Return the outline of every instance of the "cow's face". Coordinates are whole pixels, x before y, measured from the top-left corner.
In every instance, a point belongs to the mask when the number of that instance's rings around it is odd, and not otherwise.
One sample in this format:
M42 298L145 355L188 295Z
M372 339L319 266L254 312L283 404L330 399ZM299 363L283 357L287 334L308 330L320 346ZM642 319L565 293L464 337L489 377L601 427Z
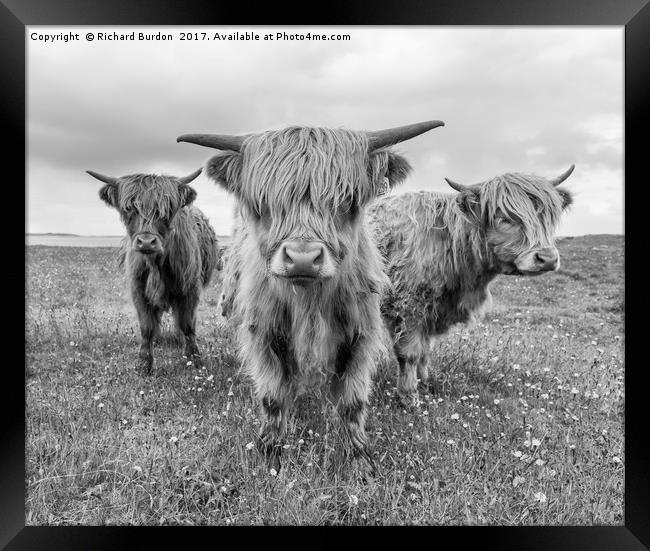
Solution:
M339 130L291 128L282 131L270 132L249 138L239 152L224 152L212 158L207 165L208 176L236 195L268 273L279 280L303 286L335 277L344 261L356 252L365 204L405 178L411 167L403 157L384 149L369 152L367 139L364 134Z
M99 177L102 175L91 174L106 183L99 191L101 199L119 212L130 240L132 252L141 255L146 255L153 259L165 254L167 242L172 230L172 223L179 209L190 204L196 198L196 191L186 184L201 173L200 169L189 177L181 178L159 175L136 174L117 178Z
M462 209L477 224L481 227L496 268L500 273L520 275L537 275L545 272L557 270L560 265L560 257L555 244L555 234L561 214L572 202L571 194L565 190L559 189L543 178L518 174L505 174L488 182L467 188L457 198Z

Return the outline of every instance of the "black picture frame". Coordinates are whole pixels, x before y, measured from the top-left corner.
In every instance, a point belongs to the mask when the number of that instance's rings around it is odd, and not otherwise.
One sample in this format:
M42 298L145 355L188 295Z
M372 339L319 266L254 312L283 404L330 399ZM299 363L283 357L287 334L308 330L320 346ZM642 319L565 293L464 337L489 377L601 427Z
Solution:
M159 544L196 545L206 533L172 530L141 530L113 527L25 527L25 425L24 370L24 328L17 322L25 316L25 290L26 251L12 231L20 222L26 227L25 171L26 148L25 135L26 25L284 25L528 25L625 26L625 180L633 185L625 196L625 286L626 354L625 527L532 527L438 528L436 534L421 534L428 545L443 545L441 538L451 538L455 547L465 547L469 542L493 549L641 550L650 548L650 456L647 443L650 414L646 406L644 321L650 309L650 268L646 258L650 251L644 229L649 191L641 171L648 153L644 139L649 127L650 69L650 7L647 0L529 0L488 1L474 0L426 2L413 0L366 2L360 0L320 4L298 10L273 3L260 6L212 1L185 1L107 0L90 5L82 0L2 0L0 7L0 64L4 78L0 90L4 159L5 237L3 241L4 265L0 273L0 283L3 289L5 358L2 407L4 415L0 419L0 547L8 549L118 549Z

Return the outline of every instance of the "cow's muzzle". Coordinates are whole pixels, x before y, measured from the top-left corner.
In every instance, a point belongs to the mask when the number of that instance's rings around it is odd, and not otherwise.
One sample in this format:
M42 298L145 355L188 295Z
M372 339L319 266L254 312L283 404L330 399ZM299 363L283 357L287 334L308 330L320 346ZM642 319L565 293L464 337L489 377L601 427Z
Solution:
M133 240L133 247L134 251L144 254L157 254L162 253L163 249L161 240L157 235L150 233L140 233L135 236Z
M518 259L515 263L518 270L523 274L537 274L550 271L554 271L558 269L560 264L560 258L559 253L555 247L549 247L530 251Z
M317 242L301 240L283 242L273 255L270 264L271 273L276 276L284 278L295 284L306 286L318 280L326 278L334 274L334 265L330 254L326 246L321 242Z

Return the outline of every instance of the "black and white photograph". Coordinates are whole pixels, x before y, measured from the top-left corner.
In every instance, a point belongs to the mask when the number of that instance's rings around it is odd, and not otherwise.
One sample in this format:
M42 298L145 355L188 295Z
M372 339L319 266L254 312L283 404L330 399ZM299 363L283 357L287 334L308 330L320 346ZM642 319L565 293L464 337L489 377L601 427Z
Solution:
M625 526L624 26L26 26L25 525L30 526L232 525Z

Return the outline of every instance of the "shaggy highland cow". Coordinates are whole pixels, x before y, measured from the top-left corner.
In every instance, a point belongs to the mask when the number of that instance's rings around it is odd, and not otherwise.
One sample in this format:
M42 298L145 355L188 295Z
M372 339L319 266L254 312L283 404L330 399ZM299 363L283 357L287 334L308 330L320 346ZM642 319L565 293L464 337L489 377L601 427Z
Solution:
M218 260L218 243L214 232L203 212L191 205L197 194L188 184L201 173L200 169L185 178L178 178L162 175L136 174L115 178L88 171L90 175L105 183L99 192L100 198L118 211L127 230L119 255L119 264L125 267L130 283L132 299L138 314L142 339L137 368L147 374L151 373L153 365L153 339L158 334L161 315L171 307L177 328L185 338L185 355L197 365L201 360L195 337L196 312L202 287L207 286Z
M364 207L387 186L403 181L410 169L407 160L385 148L442 125L438 120L377 132L360 132L309 127L294 127L241 137L210 135L185 135L178 140L223 150L207 162L207 175L236 196L239 203L239 222L226 264L227 271L225 301L239 322L238 339L243 369L251 376L263 415L259 442L272 468L279 469L280 444L287 428L287 417L295 397L305 391L327 383L329 400L336 406L355 452L372 462L368 454L365 420L373 373L383 344L379 297L388 283L380 256L366 229Z
M417 378L424 382L428 379L428 351L432 337L443 334L454 324L472 321L483 312L490 300L489 284L498 274L521 275L535 275L558 269L560 260L553 240L561 214L572 202L570 192L556 188L574 171L572 165L564 174L552 180L516 173L509 173L469 187L446 180L460 194L454 195L420 192L380 198L369 209L369 220L375 241L386 260L386 272L393 285L382 304L382 312L394 345L395 354L399 365L398 388L402 400L408 404L417 404Z

